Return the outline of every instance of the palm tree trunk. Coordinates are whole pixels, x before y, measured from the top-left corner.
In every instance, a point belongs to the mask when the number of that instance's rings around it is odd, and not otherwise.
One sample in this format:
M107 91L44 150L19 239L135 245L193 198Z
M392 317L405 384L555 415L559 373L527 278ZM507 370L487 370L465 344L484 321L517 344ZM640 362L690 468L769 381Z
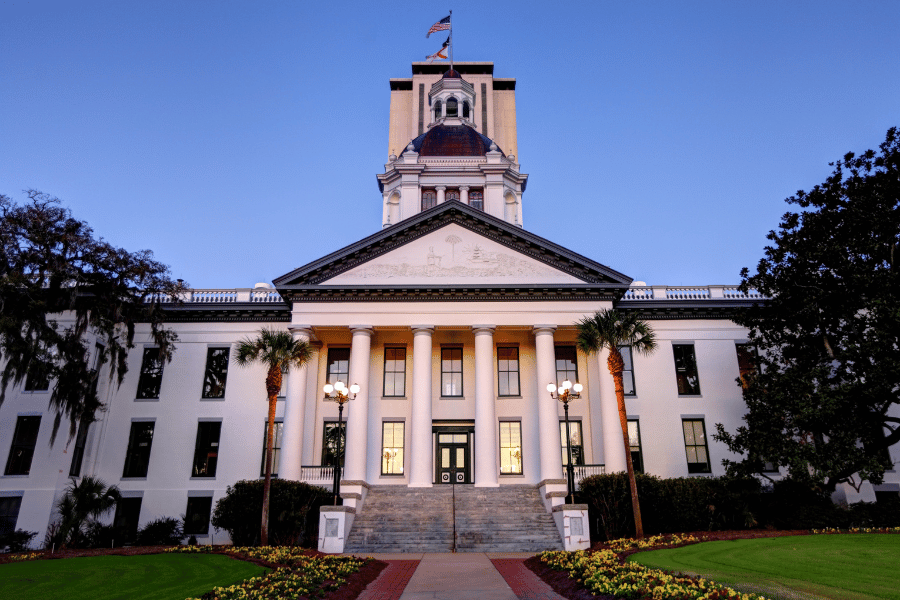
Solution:
M270 499L271 477L273 466L274 424L276 410L277 392L273 395L269 395L268 402L268 416L266 440L265 478L263 491L260 542L262 546L268 546L268 540L269 509Z
M616 346L611 346L608 361L608 368L613 378L616 397L625 450L627 476L629 481L635 525L635 537L641 540L644 536L638 494L631 455L627 424L627 416L624 398L623 374L624 364L621 354Z

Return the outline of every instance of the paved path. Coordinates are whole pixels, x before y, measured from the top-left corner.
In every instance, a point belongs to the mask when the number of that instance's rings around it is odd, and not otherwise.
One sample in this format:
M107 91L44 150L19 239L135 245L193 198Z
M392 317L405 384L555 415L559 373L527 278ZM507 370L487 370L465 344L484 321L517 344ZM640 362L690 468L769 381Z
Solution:
M376 554L366 555L387 562L389 566L381 574L360 596L360 600L564 600L531 572L522 562L532 554L488 553L447 553L443 554Z

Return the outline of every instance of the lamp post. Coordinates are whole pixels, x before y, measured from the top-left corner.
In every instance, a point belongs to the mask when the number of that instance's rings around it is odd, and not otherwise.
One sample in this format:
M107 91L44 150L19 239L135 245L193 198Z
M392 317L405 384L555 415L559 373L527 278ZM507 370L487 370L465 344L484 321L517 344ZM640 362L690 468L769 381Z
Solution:
M342 415L344 404L355 398L361 387L356 384L351 385L348 389L343 382L339 381L334 384L326 384L323 388L324 394L324 400L337 402L339 407L339 422L337 434L337 448L335 457L333 491L334 497L334 505L338 505L338 499L341 474L342 452L343 426L342 428Z
M561 386L557 388L555 384L549 383L546 388L551 397L563 403L564 407L566 430L567 460L567 486L571 502L574 504L575 482L574 468L572 455L570 429L568 410L570 401L580 398L580 393L584 387L579 383L572 384L569 380L565 380Z

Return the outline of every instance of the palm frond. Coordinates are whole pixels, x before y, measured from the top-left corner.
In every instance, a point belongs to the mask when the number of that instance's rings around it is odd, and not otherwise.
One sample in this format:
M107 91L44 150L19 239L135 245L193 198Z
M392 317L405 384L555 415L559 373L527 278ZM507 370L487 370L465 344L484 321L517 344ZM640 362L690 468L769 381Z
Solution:
M655 334L651 326L634 313L624 313L614 309L597 311L593 316L585 317L576 323L578 330L576 344L581 351L587 354L595 354L605 349L620 346L631 346L636 353L646 355L651 353L656 349L657 345Z

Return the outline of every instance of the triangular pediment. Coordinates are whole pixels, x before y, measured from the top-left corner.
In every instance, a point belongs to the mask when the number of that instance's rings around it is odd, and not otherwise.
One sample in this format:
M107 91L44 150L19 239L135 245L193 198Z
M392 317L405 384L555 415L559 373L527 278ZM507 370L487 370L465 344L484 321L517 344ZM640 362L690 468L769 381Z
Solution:
M355 297L394 299L410 296L428 299L430 292L440 290L445 297L449 289L467 296L502 299L504 295L534 295L530 290L541 290L540 296L554 295L553 290L563 289L572 297L618 297L632 280L624 275L494 217L455 201L448 201L276 279L274 283L285 299L309 299L346 300Z

